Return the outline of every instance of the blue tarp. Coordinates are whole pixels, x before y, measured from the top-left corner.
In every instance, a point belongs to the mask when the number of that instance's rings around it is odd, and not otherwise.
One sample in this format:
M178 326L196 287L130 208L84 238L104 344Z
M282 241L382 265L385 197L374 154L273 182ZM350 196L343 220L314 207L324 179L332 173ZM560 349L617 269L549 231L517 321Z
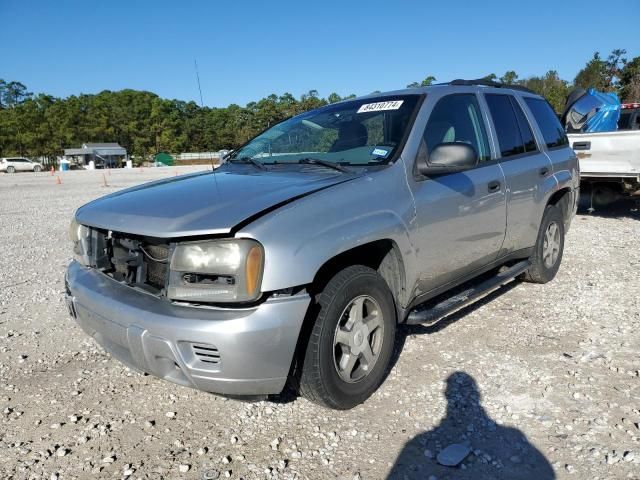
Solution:
M585 132L601 132L614 131L617 129L617 125L620 115L621 103L618 97L615 93L605 93L599 92L593 89L589 89L586 95L591 95L601 103L600 107L592 117L587 120Z
M614 93L603 93L592 88L588 90L573 103L565 114L565 121L570 130L584 132L599 132L616 131L620 114L621 105L618 96Z

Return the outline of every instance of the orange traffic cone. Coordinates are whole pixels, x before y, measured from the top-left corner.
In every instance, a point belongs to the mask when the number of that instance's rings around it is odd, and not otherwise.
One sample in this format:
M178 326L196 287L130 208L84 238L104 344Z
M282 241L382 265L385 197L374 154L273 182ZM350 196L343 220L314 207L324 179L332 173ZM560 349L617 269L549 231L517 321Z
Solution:
M54 170L55 172L53 165L50 170L50 175L53 176L54 176Z
M63 184L62 183L61 179L59 175L56 175L56 184L61 185L59 184Z

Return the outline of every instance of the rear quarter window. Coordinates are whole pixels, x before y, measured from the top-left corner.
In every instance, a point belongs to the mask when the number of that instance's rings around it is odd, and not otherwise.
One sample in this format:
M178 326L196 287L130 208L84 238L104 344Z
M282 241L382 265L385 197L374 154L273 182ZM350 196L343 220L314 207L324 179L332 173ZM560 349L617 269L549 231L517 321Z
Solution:
M554 111L547 101L538 98L526 97L524 99L539 127L547 148L553 148L568 145L568 139L564 130Z

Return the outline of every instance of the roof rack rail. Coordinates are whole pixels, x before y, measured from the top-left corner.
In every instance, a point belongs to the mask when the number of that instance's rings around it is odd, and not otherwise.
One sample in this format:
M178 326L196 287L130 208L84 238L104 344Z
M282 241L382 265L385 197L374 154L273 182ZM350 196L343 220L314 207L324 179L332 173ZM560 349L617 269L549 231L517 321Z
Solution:
M523 91L530 93L536 93L531 90L523 86L517 85L506 84L486 79L464 80L466 79L454 79L447 84L452 85L480 86L486 86L498 88L506 88Z

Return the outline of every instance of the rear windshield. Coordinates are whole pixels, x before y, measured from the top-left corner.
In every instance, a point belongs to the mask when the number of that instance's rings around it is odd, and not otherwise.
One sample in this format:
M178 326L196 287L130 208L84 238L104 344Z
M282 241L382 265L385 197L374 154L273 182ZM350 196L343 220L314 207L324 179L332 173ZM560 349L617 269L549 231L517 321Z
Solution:
M549 103L542 99L530 97L524 97L525 102L531 111L540 129L547 147L548 148L553 148L561 146L568 145L568 139L564 130L558 118Z
M617 125L619 130L636 130L640 129L640 109L622 109L619 120Z
M618 129L620 130L629 129L630 122L632 115L632 111L623 111L620 116L618 123Z

